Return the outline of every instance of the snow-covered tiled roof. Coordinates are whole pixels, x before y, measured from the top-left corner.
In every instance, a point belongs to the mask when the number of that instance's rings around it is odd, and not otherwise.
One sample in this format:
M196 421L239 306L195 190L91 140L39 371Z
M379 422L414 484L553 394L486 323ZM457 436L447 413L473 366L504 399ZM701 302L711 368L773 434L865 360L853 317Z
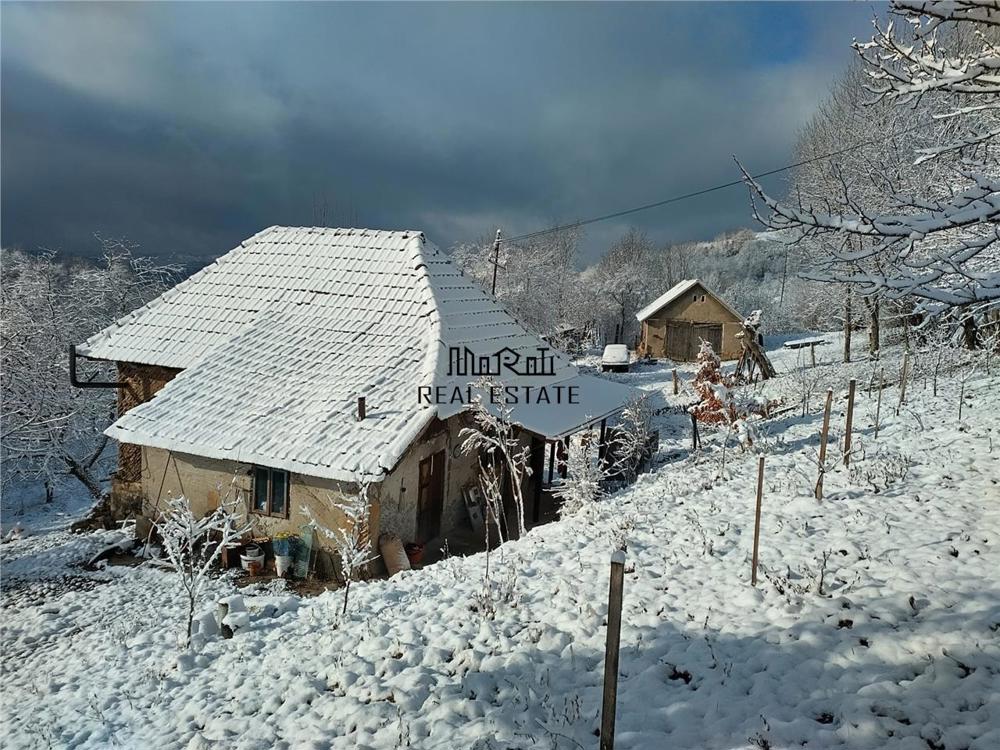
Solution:
M458 381L448 375L449 347L465 347L484 355L507 347L527 354L546 344L529 332L419 232L273 227L257 235L151 303L88 340L81 354L185 369L150 401L127 412L106 431L117 440L209 457L254 463L342 481L379 476L391 469L434 416L447 417L457 410L419 402L417 386L453 385ZM580 405L562 410L519 410L518 421L533 431L554 435L615 410L631 395L631 390L583 375L562 355L554 351L554 374L547 377L504 378L504 383L552 384L572 381L580 386ZM357 397L366 397L366 419L356 420Z
M698 279L687 279L679 282L662 295L636 313L637 320L644 321L663 308L699 284L707 291L734 316L742 320L743 316L737 312L723 299L711 290Z

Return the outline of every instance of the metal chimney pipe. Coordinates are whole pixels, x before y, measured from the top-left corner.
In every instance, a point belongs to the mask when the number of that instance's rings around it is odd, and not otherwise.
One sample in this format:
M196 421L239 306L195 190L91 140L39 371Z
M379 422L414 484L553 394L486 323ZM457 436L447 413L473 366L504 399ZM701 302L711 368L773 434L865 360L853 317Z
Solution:
M364 396L360 396L357 400L357 421L364 420L366 415L366 401Z

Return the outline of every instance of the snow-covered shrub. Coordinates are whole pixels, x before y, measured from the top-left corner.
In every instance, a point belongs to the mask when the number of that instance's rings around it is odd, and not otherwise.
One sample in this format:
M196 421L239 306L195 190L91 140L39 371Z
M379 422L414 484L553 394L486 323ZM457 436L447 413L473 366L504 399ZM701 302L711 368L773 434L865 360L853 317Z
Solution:
M567 476L552 492L560 502L560 516L572 515L601 498L604 494L603 483L608 476L607 468L598 454L597 443L590 434L584 434L580 440L571 442L567 462Z
M200 519L196 518L186 497L180 496L169 500L166 508L155 523L155 527L161 538L164 557L152 562L175 571L187 599L187 613L185 646L190 644L195 609L208 572L219 557L224 548L233 546L249 529L249 525L237 527L237 522L230 506L224 503Z
M859 485L863 483L868 485L876 495L887 490L894 484L905 479L912 464L910 457L890 449L880 447L871 455L862 455L850 464L849 471L852 482Z
M733 385L732 380L721 372L721 361L708 341L702 340L697 358L698 368L693 381L693 387L699 398L698 404L693 407L692 412L698 421L710 424L731 424L737 417L730 389Z
M370 530L370 522L369 481L361 481L357 494L352 495L342 493L342 500L331 500L331 505L344 516L345 524L332 529L318 522L312 515L307 507L302 507L302 513L306 516L311 527L333 542L344 582L344 598L342 614L346 616L350 586L357 573L375 558Z
M650 458L650 436L653 412L648 397L644 395L630 400L622 411L614 432L610 447L611 453L614 459L613 466L609 467L609 473L614 476L620 476L627 482L634 482L644 462Z

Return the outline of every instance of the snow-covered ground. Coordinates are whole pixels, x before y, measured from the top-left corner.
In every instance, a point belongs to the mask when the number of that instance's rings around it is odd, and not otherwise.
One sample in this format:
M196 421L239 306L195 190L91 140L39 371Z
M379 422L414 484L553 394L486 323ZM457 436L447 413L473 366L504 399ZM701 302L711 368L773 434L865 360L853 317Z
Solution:
M352 588L349 614L341 619L339 591L297 601L275 591L244 592L251 619L230 641L208 635L189 655L178 648L183 606L169 574L146 566L85 572L76 567L115 533L75 536L56 531L3 545L3 747L101 748L596 748L601 696L609 558L615 539L628 540L617 727L619 748L1000 748L1000 444L1000 377L966 369L962 421L957 417L961 384L955 370L940 379L936 398L928 364L918 357L906 404L896 413L899 391L894 383L883 392L879 438L873 428L876 393L867 394L874 364L835 365L842 344L835 334L815 369L797 370L802 354L780 350L773 355L781 376L762 390L794 407L762 425L752 452L730 449L720 477L720 435L706 434L703 452L692 456L685 416L667 411L660 417L661 448L656 467L635 485L569 519L536 529L492 556L496 615L482 614L484 556L452 558L426 569ZM859 379L852 467L829 472L823 502L813 499L821 402L827 386L835 389L833 436L842 435L847 379ZM690 393L672 396L669 366L661 364L614 377L655 392L658 407L689 403ZM757 454L765 455L760 582L749 585ZM214 579L204 610L234 590L229 579ZM896 383L899 351L882 353L886 381ZM807 416L799 404L803 386L813 391ZM831 437L830 457L840 457L837 440Z

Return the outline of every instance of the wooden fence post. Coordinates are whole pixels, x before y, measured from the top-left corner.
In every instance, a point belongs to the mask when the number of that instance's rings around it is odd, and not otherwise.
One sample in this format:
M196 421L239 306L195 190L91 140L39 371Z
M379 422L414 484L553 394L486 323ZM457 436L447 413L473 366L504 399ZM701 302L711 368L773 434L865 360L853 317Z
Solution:
M693 450L698 450L700 446L700 435L698 429L697 422L697 418L694 412L691 412L692 430Z
M677 395L679 391L677 371L675 367L672 371L673 389L673 394Z
M844 443L844 462L845 466L849 466L850 462L850 455L852 438L853 414L855 400L856 380L852 378L849 382L849 387L848 402Z
M761 512L765 456L761 455L758 460L758 472L755 517L752 563L752 585L756 585L757 579L759 540Z
M604 675L602 717L600 735L600 750L613 750L615 734L615 722L621 622L625 552L617 549L611 556L611 567L608 610L608 619Z
M874 439L877 439L880 426L880 410L882 397L882 393L884 386L884 368L880 369L879 386L876 409L875 422Z
M815 496L817 500L822 500L823 494L823 487L830 418L832 406L833 388L827 390L827 395L825 405L823 422L819 452L818 471L818 477L815 489Z

